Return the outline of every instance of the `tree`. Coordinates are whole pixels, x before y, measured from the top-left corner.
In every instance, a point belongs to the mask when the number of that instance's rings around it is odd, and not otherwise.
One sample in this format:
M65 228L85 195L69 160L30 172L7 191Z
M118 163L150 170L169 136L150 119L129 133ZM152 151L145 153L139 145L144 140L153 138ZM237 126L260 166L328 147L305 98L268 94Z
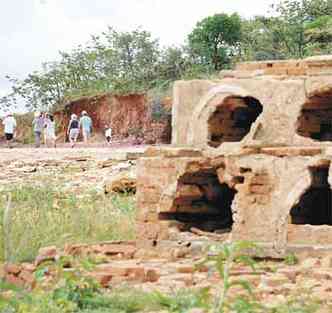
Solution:
M311 31L315 28L319 28L320 24L311 24L324 16L330 16L332 12L332 0L286 0L278 3L276 7L276 11L279 15L279 20L278 24L274 25L274 31L279 34L279 36L286 49L287 57L303 58L311 54L311 48L315 43L316 39L314 36L308 35L308 29L311 29ZM325 31L329 31L328 27Z
M214 70L219 70L229 63L231 58L237 53L241 36L241 20L238 14L229 15L225 14L216 14L216 15L208 17L197 23L196 27L188 37L189 41L189 46L193 54L197 59L198 63L204 64L209 66L213 66Z
M252 19L248 20L243 20L241 29L240 60L268 60L283 59L286 57L284 53L284 47L278 33L274 31L275 27L278 22L278 18L272 17L257 16Z
M332 0L283 0L272 6L272 16L261 16L248 20L242 20L241 58L243 60L283 59L292 58L303 58L309 56L318 54L331 53L331 46L332 30L331 26L332 4Z
M93 36L91 42L83 46L79 46L70 52L60 52L60 61L44 63L41 70L31 73L23 80L7 77L12 84L12 92L0 100L1 107L14 106L18 103L24 103L27 108L36 108L45 110L57 105L61 105L74 98L107 92L120 93L143 92L153 87L158 80L158 68L161 53L158 41L152 38L150 33L140 29L129 32L118 32L111 28L99 36Z

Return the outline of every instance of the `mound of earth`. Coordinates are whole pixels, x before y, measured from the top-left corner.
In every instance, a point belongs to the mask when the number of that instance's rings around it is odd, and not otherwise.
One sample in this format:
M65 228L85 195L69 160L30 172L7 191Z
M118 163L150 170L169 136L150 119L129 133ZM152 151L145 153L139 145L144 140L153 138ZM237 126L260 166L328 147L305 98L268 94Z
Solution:
M135 94L123 96L117 96L109 94L99 95L100 96L83 97L69 103L62 109L54 112L55 119L57 126L57 131L58 143L67 141L66 135L66 131L70 118L71 114L76 113L79 117L83 111L87 111L93 121L93 135L92 142L104 142L104 133L106 125L110 125L113 132L113 140L126 143L134 144L168 144L171 140L171 112L172 103L171 98L155 101L150 101L146 95L142 94ZM33 143L33 134L31 125L33 118L33 113L22 114L15 116L17 121L16 141L25 144ZM2 123L0 123L0 142L4 142L4 136Z

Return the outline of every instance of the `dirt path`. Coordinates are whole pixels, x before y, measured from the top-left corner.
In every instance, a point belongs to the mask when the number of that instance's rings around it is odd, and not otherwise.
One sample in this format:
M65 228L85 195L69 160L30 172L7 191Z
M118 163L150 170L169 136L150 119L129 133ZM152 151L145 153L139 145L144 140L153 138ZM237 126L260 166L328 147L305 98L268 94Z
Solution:
M106 147L84 146L80 144L73 148L68 145L55 148L47 148L43 147L37 149L32 147L26 148L15 148L11 149L3 148L0 149L0 162L18 161L28 162L42 160L58 160L71 158L74 159L79 157L86 156L97 160L110 159L119 159L123 158L123 160L127 159L128 154L142 154L147 147L145 146L136 146L122 147L116 146Z

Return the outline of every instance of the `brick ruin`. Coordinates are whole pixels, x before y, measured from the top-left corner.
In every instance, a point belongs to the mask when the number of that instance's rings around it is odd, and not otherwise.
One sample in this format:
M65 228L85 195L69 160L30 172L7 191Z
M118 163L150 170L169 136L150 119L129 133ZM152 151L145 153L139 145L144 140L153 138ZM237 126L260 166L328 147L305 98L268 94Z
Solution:
M216 239L221 234L232 240L250 240L262 244L268 256L282 256L290 250L313 249L317 251L332 248L332 203L331 199L332 169L332 56L322 56L299 60L254 62L238 64L235 70L221 72L219 80L178 81L174 87L172 131L172 146L149 148L138 162L137 202L139 211L137 219L138 238L155 242L159 241L178 240L184 233L199 232Z

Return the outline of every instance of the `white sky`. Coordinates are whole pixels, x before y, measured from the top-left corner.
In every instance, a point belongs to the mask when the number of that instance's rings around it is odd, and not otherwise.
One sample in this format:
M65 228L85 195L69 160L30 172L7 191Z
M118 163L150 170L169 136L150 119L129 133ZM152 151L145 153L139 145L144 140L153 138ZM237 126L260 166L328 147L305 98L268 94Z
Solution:
M9 85L4 77L8 75L22 78L34 70L38 70L42 62L55 60L59 50L69 50L79 44L87 42L92 34L97 34L105 30L109 24L118 30L131 30L139 26L151 32L155 38L159 38L162 44L181 44L197 22L207 16L223 12L229 13L236 12L245 17L266 13L271 0L120 0L0 0L2 2L0 13L0 96L7 92Z

